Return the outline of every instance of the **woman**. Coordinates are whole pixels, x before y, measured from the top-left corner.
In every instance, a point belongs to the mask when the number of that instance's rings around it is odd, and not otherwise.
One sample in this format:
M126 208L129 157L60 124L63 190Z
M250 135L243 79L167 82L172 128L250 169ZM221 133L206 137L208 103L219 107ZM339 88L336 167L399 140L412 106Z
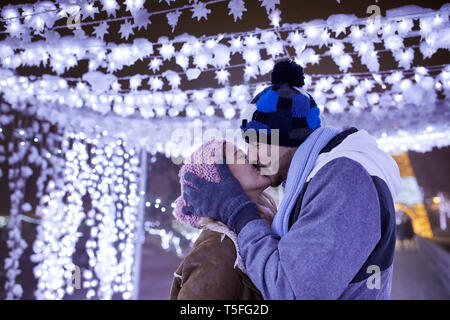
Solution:
M186 203L180 196L176 201L175 215L178 220L196 228L203 229L191 251L176 270L169 299L176 300L262 300L262 296L246 274L237 243L237 235L224 224L209 218L199 218L193 215L186 216L180 211ZM225 160L232 174L237 178L248 197L257 204L259 215L270 225L276 210L276 204L270 196L262 191L270 185L270 180L266 177L260 175L259 170L245 160L245 154L235 146L222 140L213 140L200 147L191 157L189 162L182 167L179 174L182 194L185 183L184 176L185 172L191 172L206 180L219 183L221 179L219 172L215 164Z

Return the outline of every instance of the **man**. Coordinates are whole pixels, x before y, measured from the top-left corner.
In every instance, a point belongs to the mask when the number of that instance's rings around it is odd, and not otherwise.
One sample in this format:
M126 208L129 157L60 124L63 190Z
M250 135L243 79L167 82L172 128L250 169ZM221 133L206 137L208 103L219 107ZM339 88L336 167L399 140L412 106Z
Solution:
M253 99L257 109L253 114L252 121L243 121L242 129L244 134L252 129L257 132L258 141L249 141L249 154L255 151L258 155L258 166L263 169L276 163L278 171L269 177L273 186L277 186L284 182L285 194L271 228L257 217L255 205L245 195L236 179L230 174L226 164L219 167L223 180L220 184L207 182L192 175L186 175L192 186L185 189L184 197L191 206L183 208L185 213L216 218L236 230L241 253L249 276L266 299L388 299L390 295L395 244L395 216L393 200L400 187L400 174L395 161L377 147L376 141L363 130L359 131L354 128L342 131L329 127L321 127L318 107L311 96L301 88L304 84L303 69L293 61L284 61L275 65L272 75L272 85ZM279 143L279 157L275 158L261 151L267 149L264 140L268 144Z

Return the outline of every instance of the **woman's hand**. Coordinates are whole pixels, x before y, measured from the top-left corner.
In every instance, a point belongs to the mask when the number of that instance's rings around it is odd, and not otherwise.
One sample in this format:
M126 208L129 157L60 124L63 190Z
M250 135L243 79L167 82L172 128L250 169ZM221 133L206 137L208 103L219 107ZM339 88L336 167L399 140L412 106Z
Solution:
M185 179L189 184L184 185L183 199L191 205L182 208L183 214L193 214L197 216L208 216L220 221L239 232L247 222L258 217L255 203L248 198L237 179L232 174L226 164L216 164L222 179L221 183L209 182L189 172L184 175Z

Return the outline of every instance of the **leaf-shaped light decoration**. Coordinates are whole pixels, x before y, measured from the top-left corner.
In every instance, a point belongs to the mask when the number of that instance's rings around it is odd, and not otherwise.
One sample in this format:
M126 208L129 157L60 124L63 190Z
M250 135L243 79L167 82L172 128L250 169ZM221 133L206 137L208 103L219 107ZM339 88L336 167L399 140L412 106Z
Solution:
M126 10L130 11L131 12L133 16L144 7L145 0L125 0Z
M283 43L280 41L276 41L267 46L266 49L268 54L270 55L274 58L279 55L283 53L284 49L283 48Z
M137 27L139 31L140 30L143 28L143 29L147 30L147 26L152 23L151 22L150 18L150 14L146 9L142 9L138 11L133 15L134 19L134 27Z
M229 65L230 59L230 51L227 46L221 44L217 44L214 49L213 52L214 53L213 62L214 66L221 68L225 67L225 66Z
M205 53L201 53L194 56L194 63L198 68L202 70L206 68L208 64L211 64L212 58L210 54Z
M156 57L154 57L149 64L149 68L154 72L157 72L161 66L163 62L162 61L162 60Z
M181 16L182 12L180 11L175 11L173 12L169 12L166 16L168 23L171 27L171 31L174 32L174 30L178 23L179 17Z
M351 67L353 62L353 58L348 54L344 54L333 58L335 62L338 66L341 71L346 72Z
M320 36L319 44L321 49L324 45L328 45L329 39L330 41L330 34L327 28L325 28L322 32Z
M195 80L196 79L200 76L201 72L201 70L196 68L191 68L186 71L186 76L189 81Z
M255 65L246 65L244 71L244 79L247 81L253 78L256 78L258 74L258 67Z
M384 41L385 47L393 52L397 51L402 48L404 47L403 38L397 35L392 35L384 39Z
M116 15L116 10L120 9L120 7L116 0L101 0L103 8L107 13L108 17L111 16L115 17Z
M157 91L162 89L164 84L162 80L158 77L151 77L148 83L150 84L151 90L156 91Z
M305 42L305 39L301 33L300 33L296 30L295 32L291 32L288 37L287 40L293 47L300 45Z
M343 33L345 34L346 30L357 18L355 15L337 14L338 15L333 15L328 18L327 20L327 24L330 28L336 35L338 38L340 34Z
M93 20L95 20L95 14L99 13L99 11L94 2L90 3L84 3L86 4L82 5L81 12L82 18L90 17Z
M409 48L405 50L399 50L398 52L394 53L394 57L397 61L400 67L401 67L408 70L409 69L411 68L411 65L414 59L414 50L411 48Z
M252 34L251 34L245 38L245 43L246 47L251 48L253 48L257 46L259 41L258 37Z
M163 76L168 80L170 85L172 88L173 89L177 89L181 83L181 77L175 72L171 70L169 70L165 72L161 75Z
M121 34L121 38L128 40L129 36L133 34L134 34L133 28L133 24L127 19L120 27L119 32Z
M343 43L341 42L336 42L338 41L334 42L329 50L330 53L332 57L337 57L343 54L345 48Z
M261 75L263 75L267 74L272 71L272 70L274 66L274 61L271 59L267 59L269 60L261 60L258 64L259 70Z
M7 5L1 9L1 15L3 19L7 20L11 19L12 20L17 20L14 18L19 17L20 17L20 15L16 7L12 5Z
M229 71L222 69L215 72L215 78L221 86L227 83L230 75Z
M8 32L10 36L10 37L14 37L21 38L22 34L23 34L27 31L26 30L23 24L21 24L19 20L14 19L9 21L8 21L6 25L6 32Z
M398 22L397 29L399 35L403 36L410 32L414 25L413 21L411 19L403 18L402 20Z
M277 9L273 9L269 15L269 20L271 21L271 25L272 25L277 28L278 27L280 26L281 18L281 11Z
M260 0L261 4L261 6L265 8L267 12L268 13L269 13L275 9L276 5L278 5L280 2L280 0Z
M260 54L259 49L246 49L243 54L243 57L247 64L252 65L258 62L259 62L260 58L261 58Z
M133 48L134 46L133 53L134 51L136 57L141 60L146 57L154 53L153 45L150 41L145 38L135 38L133 42Z
M161 55L164 60L170 60L173 56L175 52L175 49L172 43L168 42L170 43L164 43L159 50L159 51Z
M359 26L353 26L349 29L351 30L350 37L353 43L357 42L363 40L364 34L363 30L361 30Z
M229 41L231 51L233 54L242 51L242 41L240 37L238 37L230 40L230 43Z
M107 74L97 71L90 71L92 72L85 73L82 78L84 81L88 82L93 90L93 91L98 92L104 92L108 91L111 86L117 79L114 75L109 73Z
M197 21L201 21L199 20L203 18L206 20L208 19L207 16L211 11L211 10L206 8L206 3L202 2L197 2L193 7L191 10L193 12L192 17L193 18L197 18Z
M243 12L245 12L248 10L245 8L245 4L243 0L230 0L228 4L229 14L233 16L235 23L237 20L238 19L242 19Z
M379 72L380 66L378 58L378 55L376 51L371 51L361 56L361 62L366 65L370 72Z
M104 40L103 39L105 34L109 33L108 32L109 24L105 21L94 27L94 32L93 32L96 38Z
M142 75L138 74L136 74L130 78L130 89L135 90L141 85L142 79Z
M213 97L212 97L215 104L219 106L227 102L228 101L230 92L229 92L228 88L224 87L226 88L222 88L214 90Z
M313 48L308 48L302 52L296 59L297 63L304 67L308 64L318 64L320 59L320 57L315 51Z
M175 56L175 60L178 65L184 70L186 70L189 66L189 57L186 56L182 54L178 54Z

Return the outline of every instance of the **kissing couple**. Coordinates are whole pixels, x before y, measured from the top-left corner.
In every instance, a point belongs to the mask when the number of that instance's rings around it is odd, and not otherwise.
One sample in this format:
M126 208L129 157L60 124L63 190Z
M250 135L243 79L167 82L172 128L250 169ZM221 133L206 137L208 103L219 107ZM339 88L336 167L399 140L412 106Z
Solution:
M276 64L271 75L272 85L261 92L251 102L257 106L251 118L242 120L241 129L249 150L245 152L229 142L221 140L209 141L197 150L180 170L181 196L176 200L175 215L177 219L202 231L192 249L175 272L170 295L171 299L233 300L272 299L280 300L297 299L390 299L396 234L394 199L401 187L399 168L393 158L378 147L376 140L365 131L354 128L343 130L321 124L320 111L312 96L304 90L304 76L302 67L289 59ZM269 186L276 187L284 187L284 195L278 207L266 190Z

